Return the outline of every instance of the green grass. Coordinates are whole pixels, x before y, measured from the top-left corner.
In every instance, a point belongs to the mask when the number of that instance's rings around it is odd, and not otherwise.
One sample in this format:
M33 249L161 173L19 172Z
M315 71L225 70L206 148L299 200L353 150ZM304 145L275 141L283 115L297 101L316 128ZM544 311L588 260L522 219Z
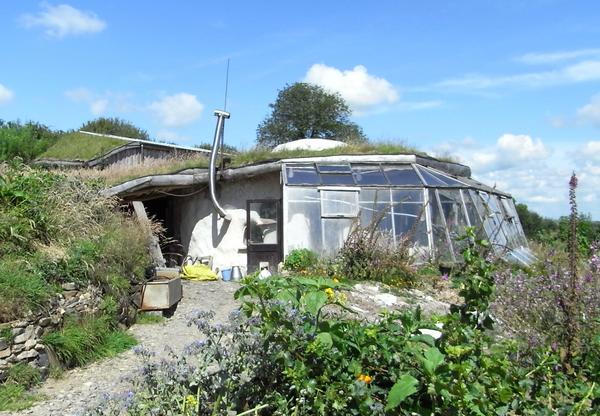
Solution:
M136 323L139 324L157 324L161 323L165 321L165 319L163 316L150 313L142 312L137 315L136 319Z
M39 156L42 158L63 160L79 160L86 161L102 155L115 148L127 143L126 141L109 137L97 136L93 136L76 132L64 135L52 146Z
M21 317L29 310L36 312L46 305L52 294L57 290L45 280L39 273L35 273L29 270L25 261L18 261L15 259L7 258L0 261L0 322L6 322Z
M0 386L0 411L17 411L29 408L39 397L28 392L26 388L22 385L11 382L6 382Z
M51 348L65 367L81 366L100 359L114 356L128 349L137 344L136 338L123 331L114 328L112 320L108 316L94 317L89 316L81 319L69 318L61 330L49 333L43 337L43 343Z

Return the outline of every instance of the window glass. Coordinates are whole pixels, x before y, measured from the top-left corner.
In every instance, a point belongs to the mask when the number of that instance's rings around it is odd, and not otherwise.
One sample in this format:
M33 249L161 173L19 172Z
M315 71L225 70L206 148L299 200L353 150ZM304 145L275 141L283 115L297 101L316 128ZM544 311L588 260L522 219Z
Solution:
M413 169L412 165L397 165L395 166L383 166L383 170L391 185L402 186L404 185L413 186L415 185L422 186L422 182L417 174Z
M361 189L359 197L360 216L361 226L366 227L377 221L377 229L381 231L390 232L392 231L390 193L390 189Z
M465 230L468 225L466 216L462 202L460 190L443 190L438 190L439 198L444 216L446 221L446 225L448 229L449 235L452 242L456 258L460 257L463 250L466 246L468 242L463 239L459 239L465 234Z
M287 165L286 175L287 179L287 183L291 185L320 185L320 181L319 176L313 164L299 164L295 165Z
M320 193L316 188L285 187L287 205L286 214L286 226L284 236L286 243L286 250L290 251L294 249L303 248L307 248L316 252L322 252L321 208Z
M428 246L425 208L423 190L392 190L394 230L398 242L402 239L407 238L421 246Z
M354 179L351 173L322 173L320 174L322 185L332 185L351 186L355 185Z
M324 255L330 256L335 255L342 247L349 233L355 219L349 218L321 218L322 226L323 250Z
M317 164L317 168L320 173L351 173L350 165L346 164Z
M278 244L278 205L277 201L266 201L264 202L249 202L248 205L250 221L248 225L249 233L248 237L250 244Z
M387 180L382 171L379 165L352 165L355 181L357 185L386 185L388 184Z
M431 216L431 224L434 248L437 260L444 261L454 261L454 256L451 241L447 232L444 219L436 193L435 189L429 189L429 201Z
M507 244L507 240L503 230L502 229L502 224L503 216L498 203L497 199L490 194L479 190L480 200L481 202L484 220L484 228L490 241L494 247L495 251L500 252L504 251Z
M358 214L358 191L338 190L321 190L321 215L324 217L356 217Z
M485 234L483 228L483 224L479 213L472 198L471 192L470 194L468 190L460 190L463 197L468 218L472 227L474 227L476 233L479 238L485 238Z
M527 247L528 245L527 240L524 233L520 219L512 198L502 198L502 203L506 210L506 212L510 213L511 218L515 229L516 237L520 246Z

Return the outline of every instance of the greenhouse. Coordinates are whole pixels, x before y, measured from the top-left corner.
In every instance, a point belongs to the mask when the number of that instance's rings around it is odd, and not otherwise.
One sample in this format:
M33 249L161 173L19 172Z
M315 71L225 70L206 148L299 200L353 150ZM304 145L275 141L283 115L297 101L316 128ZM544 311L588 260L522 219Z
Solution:
M210 170L194 169L173 174L142 177L113 187L109 192L127 201L142 201L149 215L163 221L169 241L177 243L179 257L209 258L214 268L244 267L250 273L266 263L272 271L294 249L307 247L325 258L335 256L354 226L368 226L380 231L384 243L407 248L416 262L434 260L443 264L459 262L465 241L460 239L468 226L475 227L481 235L491 242L498 256L528 265L532 259L511 195L471 179L470 169L466 166L425 156L410 155L342 155L271 160L244 166L219 170L214 186L210 185Z

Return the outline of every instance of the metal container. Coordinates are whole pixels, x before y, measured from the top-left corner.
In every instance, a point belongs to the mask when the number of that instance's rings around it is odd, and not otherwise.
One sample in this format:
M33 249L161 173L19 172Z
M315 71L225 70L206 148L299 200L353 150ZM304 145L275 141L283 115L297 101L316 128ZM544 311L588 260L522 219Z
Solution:
M181 278L177 277L178 278L171 279L159 280L147 282L143 287L141 297L141 310L149 311L152 310L161 310L168 309L177 303L182 299L182 283Z
M234 281L240 281L243 277L243 273L240 266L234 266L232 267L231 276L231 280Z

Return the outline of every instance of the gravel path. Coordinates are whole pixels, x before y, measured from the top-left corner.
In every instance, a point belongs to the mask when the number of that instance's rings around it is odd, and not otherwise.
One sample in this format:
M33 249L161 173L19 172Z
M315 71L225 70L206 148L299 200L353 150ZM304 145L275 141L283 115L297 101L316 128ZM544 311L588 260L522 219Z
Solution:
M0 416L14 415L69 416L79 415L85 408L99 404L105 395L127 391L128 383L123 379L134 374L141 365L140 359L130 349L116 357L97 362L85 367L68 371L59 379L49 379L40 386L36 392L46 398L29 409L18 412L0 412ZM188 316L195 310L211 310L216 313L215 322L224 322L237 305L232 295L239 286L235 283L217 281L211 282L186 282L183 288L184 297L173 317L160 324L134 325L128 330L136 337L140 345L156 352L157 357L166 357L165 346L168 346L178 353L198 336L197 328L187 326Z

